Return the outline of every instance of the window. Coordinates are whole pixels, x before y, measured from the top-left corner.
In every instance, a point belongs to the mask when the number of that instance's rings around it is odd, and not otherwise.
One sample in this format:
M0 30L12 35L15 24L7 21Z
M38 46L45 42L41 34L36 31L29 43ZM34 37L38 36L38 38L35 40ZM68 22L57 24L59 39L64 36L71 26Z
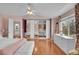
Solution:
M66 36L73 37L75 37L75 18L74 17L70 17L65 19L64 20L63 18L59 24L60 29L60 33L61 33Z

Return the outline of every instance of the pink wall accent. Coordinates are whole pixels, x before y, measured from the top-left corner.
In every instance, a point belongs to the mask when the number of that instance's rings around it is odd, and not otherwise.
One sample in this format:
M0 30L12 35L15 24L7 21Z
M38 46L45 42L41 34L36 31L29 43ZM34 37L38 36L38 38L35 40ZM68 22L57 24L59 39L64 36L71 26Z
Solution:
M54 38L54 34L60 33L59 32L59 24L56 23L58 23L60 18L58 17L56 17L52 19L51 22L51 30L52 34L51 32L51 37Z
M8 20L6 19L9 19L5 16L0 16L0 33L2 36L6 36L7 35L8 25Z
M21 23L23 18L20 16L7 16L3 15L1 16L0 16L0 34L3 35L6 33L8 36L8 31L7 33L8 29L8 22L9 18L13 19L13 21L17 22L15 21L20 22L21 26L19 27L22 28L22 24ZM1 33L3 30L4 28L5 30L5 32L3 33ZM21 36L21 31L22 31L20 28L20 34Z
M1 29L2 31L2 18L0 16L0 36L2 34Z

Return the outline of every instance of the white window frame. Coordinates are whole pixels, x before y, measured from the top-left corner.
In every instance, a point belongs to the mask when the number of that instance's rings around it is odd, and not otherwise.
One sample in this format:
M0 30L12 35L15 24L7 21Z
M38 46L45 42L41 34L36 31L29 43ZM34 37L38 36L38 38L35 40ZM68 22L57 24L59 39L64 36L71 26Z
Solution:
M61 19L59 23L59 30L60 32L58 33L63 35L63 31L62 22L66 20L73 20L73 18L75 23L75 15L73 14L69 16ZM70 25L68 23L68 37L70 37ZM75 24L74 23L74 25L75 25Z

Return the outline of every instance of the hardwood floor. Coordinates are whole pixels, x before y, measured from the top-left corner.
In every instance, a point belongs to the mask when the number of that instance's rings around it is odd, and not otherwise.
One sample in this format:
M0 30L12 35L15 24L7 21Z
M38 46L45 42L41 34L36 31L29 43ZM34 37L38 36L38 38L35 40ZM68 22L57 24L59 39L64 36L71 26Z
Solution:
M64 55L65 54L53 41L49 39L43 39L45 40L41 39L35 39L34 42L35 40L35 45L33 53L33 55Z

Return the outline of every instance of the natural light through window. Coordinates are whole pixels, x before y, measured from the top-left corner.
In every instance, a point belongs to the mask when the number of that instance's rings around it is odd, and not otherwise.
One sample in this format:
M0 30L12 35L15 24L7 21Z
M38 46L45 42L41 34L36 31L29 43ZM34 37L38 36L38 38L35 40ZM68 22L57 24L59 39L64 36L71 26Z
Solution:
M59 24L60 30L60 34L62 34L62 35L75 38L75 18L73 17L69 17L69 18L61 20L60 24L59 22L60 26Z

